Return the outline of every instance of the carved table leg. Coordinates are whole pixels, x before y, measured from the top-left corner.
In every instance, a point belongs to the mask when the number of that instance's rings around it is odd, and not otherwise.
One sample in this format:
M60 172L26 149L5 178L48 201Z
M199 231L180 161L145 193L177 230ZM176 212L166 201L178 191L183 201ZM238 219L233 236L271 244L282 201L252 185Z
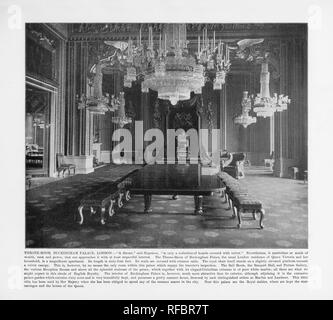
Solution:
M121 208L123 205L122 199L123 197L123 193L120 193L118 199L118 203L117 203L119 208Z
M265 212L265 211L266 210L262 209L258 212L260 212L260 216L259 225L262 230L264 227L262 222L264 218Z
M105 206L101 207L101 224L104 225L106 221L105 220L105 207L103 207Z
M80 205L78 209L80 217L80 219L79 224L82 225L84 220L83 213L83 207L85 206L81 205Z
M233 202L231 197L228 197L228 205L229 205L228 209L232 209L233 207Z
M125 200L128 201L131 199L130 191L128 189L125 194Z
M254 220L256 220L256 210L253 210L252 215Z
M224 198L224 204L226 201L226 194L225 190L221 190L221 198Z
M234 219L236 216L236 210L237 210L235 206L232 206L232 212L233 210L232 218Z
M147 213L152 212L151 205L152 195L150 194L144 194L144 213Z
M109 211L109 215L111 218L114 214L115 213L114 209L113 205L114 207L115 200L111 200L110 202Z
M226 192L225 196L225 200L226 198L225 203L229 204L228 205L227 211L228 210L230 209L230 202L228 194Z
M241 217L241 210L243 209L239 208L239 209L235 207L235 210L237 214L238 222L237 228L238 227L239 228L241 228L241 222L242 224Z
M225 191L224 199L224 203L227 203L228 201L228 196L226 192Z
M96 213L96 209L95 211L94 209L91 205L90 209L91 215L95 214Z
M195 214L199 214L201 215L203 214L203 210L202 205L203 196L199 195L200 196L194 196L195 208Z
M229 197L228 204L229 202L229 209L232 209L232 211L234 207L232 199Z

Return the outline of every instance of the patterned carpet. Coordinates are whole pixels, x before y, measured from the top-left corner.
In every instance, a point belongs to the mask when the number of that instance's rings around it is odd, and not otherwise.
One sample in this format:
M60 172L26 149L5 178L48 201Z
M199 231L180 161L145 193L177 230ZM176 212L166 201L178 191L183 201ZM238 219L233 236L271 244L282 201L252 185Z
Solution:
M153 248L161 247L166 248L307 248L308 244L308 186L299 180L283 179L274 177L262 167L247 167L246 178L240 181L259 199L263 201L266 214L263 230L258 229L258 221L251 219L251 214L246 215L241 229L237 229L237 219L231 219L232 213L218 195L204 198L204 216L194 215L194 204L193 197L187 196L181 196L176 200L172 200L170 196L153 196L152 205L153 212L149 215L143 214L143 196L135 196L119 210L104 226L99 224L99 214L89 217L89 210L85 211L87 219L82 227L75 223L73 217L76 213L80 199L94 190L100 181L115 181L138 167L125 165L104 167L89 175L77 175L27 191L26 222L26 247L71 248Z

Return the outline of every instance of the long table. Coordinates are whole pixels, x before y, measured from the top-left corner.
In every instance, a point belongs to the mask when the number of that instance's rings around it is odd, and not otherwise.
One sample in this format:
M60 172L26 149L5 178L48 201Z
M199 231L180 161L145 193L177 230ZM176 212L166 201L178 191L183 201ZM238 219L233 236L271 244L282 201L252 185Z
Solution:
M208 172L199 164L157 164L155 165L148 165L137 171L132 177L132 184L130 188L132 194L144 194L144 212L147 213L151 212L151 205L152 195L194 195L195 214L203 214L202 201L203 196L207 196L211 195L215 192L219 192L225 187L217 175L205 174Z

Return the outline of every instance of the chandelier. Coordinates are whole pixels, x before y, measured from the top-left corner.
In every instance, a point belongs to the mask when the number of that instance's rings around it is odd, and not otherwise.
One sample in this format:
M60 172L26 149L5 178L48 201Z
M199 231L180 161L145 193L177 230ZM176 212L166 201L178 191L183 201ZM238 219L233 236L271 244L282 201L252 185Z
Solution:
M80 110L87 109L90 113L95 114L104 114L109 111L115 111L115 106L111 104L111 106L109 105L110 99L109 95L107 94L104 96L102 92L102 77L103 79L101 62L96 64L96 69L93 81L89 80L88 84L89 88L87 95L81 93L81 97L78 100L78 109Z
M45 121L40 117L40 114L36 114L38 115L34 117L33 120L33 127L38 127L42 129L44 129L45 125Z
M248 128L246 127L251 124L256 123L257 120L256 117L253 117L249 115L249 111L251 110L251 99L252 98L248 97L248 91L243 91L243 96L241 104L242 108L242 113L234 118L234 123L238 125L242 125L244 128Z
M117 104L116 116L112 117L112 122L119 125L122 129L126 124L132 123L132 119L131 118L126 116L125 109L125 103L124 92L120 92L119 98L113 98L114 100L113 102L116 106Z
M214 30L213 34L213 38L209 39L207 32L207 28L203 29L202 42L199 34L198 39L198 50L196 55L198 60L200 64L204 66L206 70L206 74L209 74L212 70L216 71L215 78L213 82L213 89L216 90L222 89L222 86L225 82L226 73L230 70L229 47L220 40L217 44Z
M268 63L264 61L261 65L260 84L260 91L254 99L254 106L253 110L257 115L259 117L270 117L276 112L280 112L286 110L287 106L290 102L289 96L279 95L279 96L275 93L273 97L270 96L269 84L269 80L270 74L268 71Z
M95 114L104 114L109 111L109 108L108 103L109 99L108 97L98 98L88 96L88 97L83 94L82 94L78 103L78 109L80 110L87 109L90 113Z
M277 112L281 112L287 110L288 103L289 105L291 101L288 97L289 96L285 96L282 94L281 93L278 97L276 93L274 94L274 98L276 102L276 110Z
M189 54L186 28L186 24L165 24L163 27L163 34L160 33L157 43L154 42L153 31L152 27L149 27L148 41L145 45L142 40L141 28L136 46L130 38L127 45L127 55L126 60L127 64L126 73L124 79L124 87L132 87L132 81L136 81L140 76L144 78L141 87L142 92L148 92L150 89L158 92L158 99L169 100L173 106L181 101L190 99L191 92L197 94L201 94L202 88L213 72L214 76L213 86L215 90L220 89L225 82L225 76L230 67L229 54L229 49L220 40L218 44L215 39L215 31L211 40L208 36L206 27L203 31L202 39L198 35L198 45L197 52L195 56Z

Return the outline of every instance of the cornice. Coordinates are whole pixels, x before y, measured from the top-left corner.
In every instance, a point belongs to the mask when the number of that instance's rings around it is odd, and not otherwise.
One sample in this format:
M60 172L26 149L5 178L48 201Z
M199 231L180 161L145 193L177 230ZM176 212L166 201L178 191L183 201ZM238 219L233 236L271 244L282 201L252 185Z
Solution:
M307 24L302 23L292 24L270 23L233 23L223 24L219 23L213 24L204 24L200 23L196 24L187 24L187 35L188 39L196 40L199 32L200 34L206 26L209 34L215 31L217 38L222 38L225 40L233 41L244 38L256 38L260 37L271 38L307 38ZM141 24L135 23L107 23L103 24L97 23L79 23L69 25L69 40L76 41L118 40L127 40L129 37L136 38L140 29L142 30L142 39L147 38L148 32L148 26L152 26L154 33L158 33L162 30L163 24L158 24L154 23L150 24L146 23Z

